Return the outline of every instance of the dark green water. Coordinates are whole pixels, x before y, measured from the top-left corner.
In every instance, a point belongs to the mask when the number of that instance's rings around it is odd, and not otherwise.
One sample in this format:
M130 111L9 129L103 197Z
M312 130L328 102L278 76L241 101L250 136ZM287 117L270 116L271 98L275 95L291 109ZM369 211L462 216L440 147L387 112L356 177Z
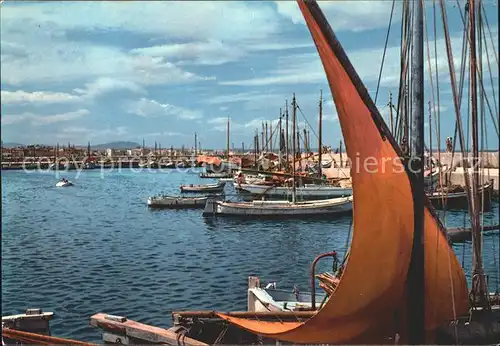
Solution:
M149 210L146 205L147 196L161 192L177 194L180 183L198 183L202 181L193 173L147 171L135 172L127 170L102 173L98 170L83 171L76 180L77 171L63 174L76 184L70 188L56 188L54 173L2 171L2 315L18 313L27 308L39 307L57 313L52 325L53 335L91 341L100 341L100 330L88 327L88 319L93 313L102 312L126 316L137 321L158 326L170 326L172 310L191 309L245 310L248 275L260 275L263 281L278 281L278 287L291 288L296 283L302 291L308 290L310 264L317 254L333 250L344 253L351 220L348 216L335 221L242 221L225 219L207 222L201 217L201 210ZM490 291L498 288L499 238L495 235L484 240L485 265L490 276ZM457 253L469 272L471 253L470 244L454 246ZM464 226L463 212L447 212L446 220L447 226ZM499 206L496 202L494 213L485 214L485 224L498 222ZM326 270L327 260L318 267ZM235 191L229 186L226 191L230 194Z

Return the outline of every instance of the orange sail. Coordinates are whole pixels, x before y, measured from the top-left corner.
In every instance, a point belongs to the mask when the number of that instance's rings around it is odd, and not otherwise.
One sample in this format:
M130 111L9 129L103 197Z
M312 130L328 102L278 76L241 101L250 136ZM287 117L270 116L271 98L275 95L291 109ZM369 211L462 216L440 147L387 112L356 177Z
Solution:
M315 43L326 74L339 117L348 156L351 160L351 171L354 198L353 235L348 263L338 285L323 308L306 322L265 322L232 317L219 313L220 317L251 332L280 340L298 343L327 343L380 342L380 333L394 333L397 325L404 316L406 281L411 256L414 224L412 187L409 177L400 159L400 150L316 2L298 2ZM468 307L468 293L464 273L453 251L447 243L442 226L427 207L425 213L425 259L426 329L433 330L439 325L466 311Z

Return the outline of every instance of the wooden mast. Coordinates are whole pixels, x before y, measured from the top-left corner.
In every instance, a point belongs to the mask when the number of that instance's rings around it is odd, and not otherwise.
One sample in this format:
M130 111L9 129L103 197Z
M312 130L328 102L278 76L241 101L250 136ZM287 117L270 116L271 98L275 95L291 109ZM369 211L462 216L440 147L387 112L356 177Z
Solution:
M388 103L389 109L389 113L390 129L392 134L394 135L393 120L393 109L392 96L392 92L389 92L389 105Z
M194 136L195 140L194 138L195 144L195 157L198 153L197 142L197 133L195 132Z
M227 141L226 145L227 149L227 155L228 169L230 169L230 157L229 153L230 147L230 126L229 117L228 115L227 126Z
M432 174L433 172L432 151L432 114L431 103L432 102L428 101L428 112L429 112L428 116L429 142L429 164L431 171L430 176L431 174L430 185L430 191L432 192L434 187L433 184Z
M424 235L424 201L425 197L424 186L424 107L424 76L423 23L423 2L417 0L414 13L412 38L413 42L411 62L411 103L411 116L412 134L410 147L412 160L410 169L413 174L412 187L414 206L414 236L411 261L409 270L408 285L408 335L410 344L419 345L425 344L425 308Z
M285 118L286 116L285 123L285 134L286 154L286 167L288 171L289 163L289 121L288 104L286 99L285 110Z
M269 144L270 152L273 152L273 132L272 119L269 123L270 127L269 136Z
M295 93L293 94L292 105L293 109L292 118L292 149L293 153L292 158L293 156L292 163L292 174L293 180L292 178L293 183L292 192L292 202L295 203L296 201L296 182L295 178L296 170L295 166L296 160L296 108Z
M487 290L482 258L482 241L480 225L480 207L478 198L479 184L479 174L478 170L479 166L478 125L477 99L476 42L476 24L475 20L476 12L476 0L469 0L470 60L470 71L471 111L472 133L472 143L471 147L472 155L473 167L471 189L471 209L472 213L471 217L472 225L472 246L473 250L472 259L473 283L472 282L473 293L482 307L488 307Z
M265 130L265 126L263 121L262 122L261 142L261 151L264 152L265 150L265 136L264 134Z
M279 141L278 139L279 151L278 149L279 157L279 169L281 172L282 166L282 153L283 155L282 149L283 145L282 140L282 110L280 107L279 124L279 131L278 135Z
M318 172L320 180L322 177L322 90L320 90L319 110L319 114L318 129L319 127L318 134Z

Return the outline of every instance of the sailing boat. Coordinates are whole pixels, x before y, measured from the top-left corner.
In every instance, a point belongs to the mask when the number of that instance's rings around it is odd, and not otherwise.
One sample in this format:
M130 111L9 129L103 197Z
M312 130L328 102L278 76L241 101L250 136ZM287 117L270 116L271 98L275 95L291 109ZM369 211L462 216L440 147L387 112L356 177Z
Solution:
M352 196L342 197L312 201L297 202L296 165L296 117L295 96L294 94L292 103L294 107L292 122L292 138L293 152L291 188L281 188L291 190L292 201L285 200L277 201L265 201L239 202L218 201L214 199L208 199L203 213L203 217L224 216L251 217L283 217L287 218L294 217L305 217L334 216L343 215L352 211ZM279 189L281 187L269 186L263 185L265 190ZM244 184L237 184L240 186Z
M218 313L219 317L251 332L275 339L297 343L327 343L384 342L385 337L399 333L405 341L409 331L404 330L406 314L404 305L414 237L414 208L415 182L408 170L402 169L401 151L350 62L317 3L312 1L300 1L299 6L314 40L326 73L341 125L348 157L360 157L361 162L367 158L375 158L378 166L375 174L354 166L351 172L355 205L353 219L354 230L347 264L334 291L321 309L305 322L272 322L251 320ZM423 288L425 292L425 330L431 332L468 310L468 291L464 273L453 251L446 240L444 227L436 217L427 199L422 196L426 204L423 217L424 225L423 240L425 257ZM361 133L364 141L358 141Z
M322 185L314 184L297 184L296 179L297 175L296 170L297 149L298 143L298 136L296 132L296 116L297 106L296 99L294 94L292 102L292 141L293 147L292 174L293 186L270 186L259 184L240 183L237 185L238 189L254 195L272 197L277 197L285 199L294 198L298 197L302 199L333 199L352 195L352 188L345 186ZM319 111L320 119L320 134L321 132L322 101L320 97ZM319 154L320 160L321 163L321 154ZM321 134L319 140L321 144ZM320 178L315 180L321 180L321 174ZM321 173L321 169L318 171Z

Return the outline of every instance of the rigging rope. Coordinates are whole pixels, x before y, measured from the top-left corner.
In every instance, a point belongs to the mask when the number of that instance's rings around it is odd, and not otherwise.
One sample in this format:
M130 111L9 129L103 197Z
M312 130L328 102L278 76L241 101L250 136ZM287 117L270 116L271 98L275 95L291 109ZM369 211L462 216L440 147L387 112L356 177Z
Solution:
M392 5L390 16L387 33L386 37L385 42L382 60L379 72L378 80L377 85L376 92L374 100L374 104L376 105L379 89L382 73L385 59L388 42L390 31L392 24L392 20L395 4L395 0L393 0Z
M497 120L493 114L493 112L488 98L486 98L486 103L491 116L494 127L498 137L499 131L498 127ZM474 63L477 74L480 84L481 91L485 93L485 87L484 87L482 71L478 68L478 64L476 60ZM460 11L461 17L461 19L464 25L466 23L461 11L460 6L459 7L458 7ZM470 45L470 38L471 37L467 36L467 40ZM466 12L468 9L468 3L467 1L466 8ZM497 64L498 62L498 56L497 58ZM490 33L491 35L491 30ZM494 43L493 46L494 48Z

